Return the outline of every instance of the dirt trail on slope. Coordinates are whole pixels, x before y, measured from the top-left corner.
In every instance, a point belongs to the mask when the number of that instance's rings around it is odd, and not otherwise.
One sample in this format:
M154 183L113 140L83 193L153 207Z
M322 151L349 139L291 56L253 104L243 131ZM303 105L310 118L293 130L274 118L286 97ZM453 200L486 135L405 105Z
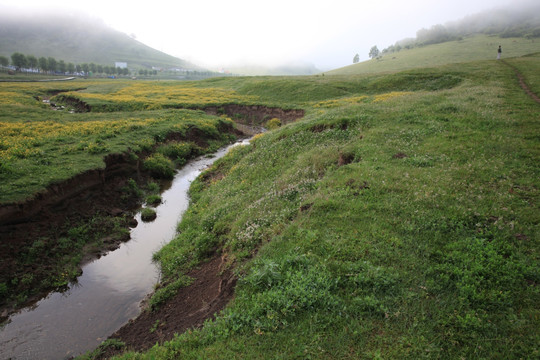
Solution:
M520 85L525 92L535 101L540 104L540 97L532 91L525 81L525 77L519 72L518 68L504 60L501 60L502 63L508 66L513 69L518 79Z

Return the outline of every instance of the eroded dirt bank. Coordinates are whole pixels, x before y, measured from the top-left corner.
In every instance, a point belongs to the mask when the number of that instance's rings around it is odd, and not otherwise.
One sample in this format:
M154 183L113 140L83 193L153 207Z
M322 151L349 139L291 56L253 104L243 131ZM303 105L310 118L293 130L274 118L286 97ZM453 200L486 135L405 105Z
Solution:
M64 210L69 208L76 210L81 206L85 207L90 205L90 199L94 202L99 202L104 195L112 200L112 194L107 194L108 188L117 188L120 182L116 179L140 174L138 161L133 159L127 154L112 154L105 157L104 161L106 165L104 169L90 170L65 181L51 186L24 202L0 205L0 233L13 241L14 232L7 232L10 236L5 234L10 226L23 223L27 225L45 220L52 222L65 219L67 215Z
M210 115L219 115L224 114L232 118L238 122L249 125L261 125L265 122L273 118L278 118L284 124L295 121L304 116L304 109L284 109L259 105L247 105L229 104L217 107L207 107L203 110Z
M106 358L127 350L144 351L155 345L172 339L175 333L181 333L189 329L202 326L205 320L211 318L218 312L223 309L233 296L236 279L229 269L224 269L224 258L218 254L192 271L188 275L194 279L193 283L187 287L181 288L175 296L164 305L155 311L145 310L135 319L125 325L108 338L117 339L125 343L125 348L118 350L108 348L101 358Z
M49 291L58 287L60 281L49 281L51 274L58 266L59 258L51 256L50 251L56 250L61 239L69 238L70 225L74 226L93 220L93 226L107 229L113 222L125 228L129 227L133 220L132 212L138 205L138 198L127 195L123 190L129 178L143 180L137 161L127 154L113 154L105 158L106 168L87 171L61 183L52 185L25 202L0 205L0 281L9 286L9 291L18 294L17 300L4 298L0 299L0 322L17 308L37 301ZM104 238L102 248L88 248L80 260L91 259L118 247L120 243L129 239L129 232Z

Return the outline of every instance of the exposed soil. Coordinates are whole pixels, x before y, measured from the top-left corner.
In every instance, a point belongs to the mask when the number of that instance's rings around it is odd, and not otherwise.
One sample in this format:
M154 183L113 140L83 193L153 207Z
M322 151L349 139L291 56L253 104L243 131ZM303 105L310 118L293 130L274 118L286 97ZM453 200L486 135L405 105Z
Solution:
M37 288L42 280L49 276L52 269L56 268L58 259L37 254L30 262L22 260L34 242L39 239L44 242L44 248L53 248L59 238L67 236L68 224L77 224L94 217L98 214L102 216L119 217L125 227L132 225L130 212L138 206L137 198L123 196L122 187L125 186L128 178L142 178L137 161L133 161L128 154L112 154L105 158L106 168L87 171L61 183L55 184L24 202L0 205L0 279L11 282L11 279L19 279L26 275L32 275L33 281L25 285L18 284L17 291L23 291ZM83 261L98 257L104 253L118 247L121 242L128 240L129 236L107 237L103 242L103 248L86 254ZM0 301L0 322L16 309L3 298ZM39 293L29 296L22 305L31 304L47 294ZM43 289L49 291L55 288Z
M117 339L127 344L123 350L108 349L102 358L108 357L126 350L144 351L155 345L172 339L175 333L180 333L192 328L196 328L202 326L205 320L213 317L213 315L223 309L233 296L236 279L230 270L224 268L224 260L222 256L217 255L188 274L194 281L190 286L180 289L177 295L156 311L144 310L136 319L129 322L108 338Z
M400 152L397 153L392 156L392 158L397 159L401 159L409 157L405 154L406 153Z
M66 96L62 96L58 99L62 102L73 107L75 110L75 112L82 113L91 111L91 106L86 103L74 97Z
M207 107L203 110L210 115L219 115L224 114L243 124L255 126L264 124L267 121L273 118L277 118L280 119L282 124L286 124L295 121L304 116L304 109L286 109L268 107L260 105L248 105L228 104L217 107Z

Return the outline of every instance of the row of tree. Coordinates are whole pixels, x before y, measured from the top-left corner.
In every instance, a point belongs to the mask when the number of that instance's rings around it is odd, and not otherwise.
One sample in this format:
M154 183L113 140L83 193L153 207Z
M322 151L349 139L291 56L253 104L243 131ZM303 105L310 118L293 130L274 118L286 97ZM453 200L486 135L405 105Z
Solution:
M74 64L70 62L67 63L63 60L57 60L52 57L37 57L33 55L26 55L16 52L11 55L11 65L15 67L17 71L34 72L38 71L41 73L53 74L57 73L66 74L83 74L87 75L91 73L95 74L116 75L129 75L130 73L129 69L111 66L106 66L93 63ZM0 56L0 65L6 67L10 65L10 62L8 58L4 56ZM148 71L144 74L154 75L158 72Z

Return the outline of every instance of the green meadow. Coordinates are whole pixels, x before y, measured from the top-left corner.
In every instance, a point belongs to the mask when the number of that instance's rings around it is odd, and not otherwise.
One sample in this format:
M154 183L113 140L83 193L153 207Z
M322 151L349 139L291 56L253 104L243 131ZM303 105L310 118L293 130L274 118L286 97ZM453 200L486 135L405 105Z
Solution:
M1 202L20 200L54 182L90 168L103 166L102 158L109 153L153 151L167 157L170 149L157 150L168 133L196 127L217 146L233 139L216 131L231 120L207 115L196 108L229 103L253 104L305 109L305 118L256 136L249 145L238 146L199 177L190 188L191 205L178 226L178 236L154 255L163 273L159 304L185 280L184 274L219 251L239 278L233 301L216 318L144 353L125 352L119 359L292 359L460 359L523 359L540 357L540 273L539 266L540 106L520 88L514 70L502 62L487 60L421 67L399 71L388 68L369 73L349 67L324 76L221 78L189 83L89 81L62 85L73 97L96 106L96 111L81 114L53 111L40 100L57 89L1 86L15 101L3 105L0 120L12 136L2 131ZM538 95L539 54L505 59L521 71ZM193 96L179 101L180 87ZM137 99L129 97L133 85L141 92ZM503 42L506 57L511 55L510 46Z
M202 328L177 335L174 339L145 353L126 353L121 359L337 358L342 359L462 358L513 359L538 357L540 336L538 244L539 234L539 106L518 85L513 69L493 60L410 70L390 74L284 78L215 79L197 85L231 88L242 94L260 97L260 101L307 109L305 119L255 137L249 145L237 148L201 176L191 187L192 204L178 227L179 236L153 256L161 265L164 286L174 288L182 274L220 250L239 278L234 298L227 308ZM538 68L538 55L507 60L522 69Z

